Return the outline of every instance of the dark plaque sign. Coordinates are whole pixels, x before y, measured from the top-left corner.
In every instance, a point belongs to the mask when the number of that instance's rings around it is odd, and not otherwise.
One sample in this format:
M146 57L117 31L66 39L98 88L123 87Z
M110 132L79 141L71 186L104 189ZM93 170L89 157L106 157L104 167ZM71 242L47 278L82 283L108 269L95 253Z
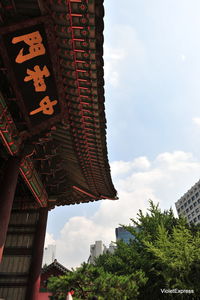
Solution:
M51 119L60 113L59 101L56 83L55 81L52 63L49 51L49 44L48 42L44 24L36 24L31 26L25 27L12 31L6 32L2 34L3 41L7 52L11 67L14 73L15 79L24 103L25 108L30 120L31 125L38 125Z

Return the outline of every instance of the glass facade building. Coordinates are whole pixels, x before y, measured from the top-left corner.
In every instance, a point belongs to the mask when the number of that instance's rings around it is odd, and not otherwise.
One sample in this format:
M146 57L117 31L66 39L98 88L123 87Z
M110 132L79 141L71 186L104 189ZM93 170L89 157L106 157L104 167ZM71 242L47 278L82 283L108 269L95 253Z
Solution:
M130 240L134 239L134 236L129 232L122 227L119 227L115 229L116 239L116 241L122 240L126 243L129 243Z

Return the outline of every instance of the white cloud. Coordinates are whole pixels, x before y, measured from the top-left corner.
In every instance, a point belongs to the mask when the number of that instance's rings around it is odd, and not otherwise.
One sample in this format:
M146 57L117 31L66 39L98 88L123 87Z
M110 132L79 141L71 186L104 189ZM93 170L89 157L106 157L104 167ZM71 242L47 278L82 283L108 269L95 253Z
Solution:
M97 240L110 241L110 237L114 234L112 233L113 229L112 228L108 228L103 224L99 224L94 220L86 218L87 217L78 216L70 219L65 225L61 232L60 238L57 241L56 245L57 253L57 257L58 261L60 261L69 268L70 267L74 267L78 265L76 264L87 260L89 256L89 248L92 243Z
M56 241L56 245L57 259L68 268L78 266L82 261L87 261L89 254L89 246L97 240L101 240L107 245L115 239L115 228L121 224L129 224L131 218L135 218L139 209L145 211L148 205L148 200L151 199L157 203L158 201L162 209L167 209L175 203L195 182L199 180L200 162L195 159L191 153L186 153L182 151L176 151L171 153L167 152L159 154L155 159L150 161L147 157L139 157L130 162L118 161L112 162L111 165L115 186L119 194L119 200L115 201L106 200L101 202L98 210L92 216L88 218L81 216L70 218L66 223L60 233L60 237ZM50 241L53 236L48 234L48 238Z
M181 60L184 62L186 60L186 56L183 54L181 54Z
M140 77L139 76L142 64L144 63L145 53L144 47L141 40L138 37L136 31L133 27L126 25L119 25L121 26L116 26L112 28L112 34L111 41L109 38L109 43L106 43L104 47L104 62L105 82L110 84L114 87L117 87L121 83L123 78L127 77L132 80Z
M112 170L112 176L113 178L119 176L123 175L129 172L129 171L134 169L134 170L138 169L143 170L147 169L150 167L150 163L148 159L145 157L139 157L130 162L120 161L116 161L112 163L112 167L111 172Z
M197 124L195 125L200 126L200 117L194 117L192 120L194 124Z
M121 59L122 60L123 60L125 56L123 49L113 49L107 46L105 46L104 49L104 62L105 66L104 69L104 73L105 81L108 81L111 85L115 86L114 87L118 85L119 81L119 76L118 67L117 67Z
M49 246L47 245L52 245L56 244L56 242L53 236L53 234L51 234L47 232L46 231L45 242L45 247Z

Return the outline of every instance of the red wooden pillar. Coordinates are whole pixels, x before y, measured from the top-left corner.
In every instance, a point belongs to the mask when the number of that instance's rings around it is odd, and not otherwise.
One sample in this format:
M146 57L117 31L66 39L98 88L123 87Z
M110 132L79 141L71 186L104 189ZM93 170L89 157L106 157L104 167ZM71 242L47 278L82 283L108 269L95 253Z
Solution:
M20 162L20 158L16 157L10 157L7 161L5 167L5 171L2 179L0 185L0 261L1 263L3 252L4 246L6 238L9 221L15 193L17 182L19 171Z
M39 218L35 234L35 236L32 255L32 260L30 268L29 277L26 295L26 300L38 300L38 296L40 284L40 276L42 263L44 244L45 238L46 228L48 213L48 209L46 208L41 208L39 214Z

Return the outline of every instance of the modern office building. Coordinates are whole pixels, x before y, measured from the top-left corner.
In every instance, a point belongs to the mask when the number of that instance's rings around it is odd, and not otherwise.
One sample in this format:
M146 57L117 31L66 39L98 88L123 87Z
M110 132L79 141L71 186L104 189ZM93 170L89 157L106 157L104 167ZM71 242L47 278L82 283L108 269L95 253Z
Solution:
M95 262L95 258L99 257L101 255L106 252L107 249L105 245L104 245L102 241L95 241L95 244L90 245L90 255L88 261L89 263L93 263Z
M122 227L119 227L115 229L116 237L116 241L122 240L126 243L129 243L130 240L134 239L134 236L129 232Z
M117 247L115 243L111 242L109 245L109 247L105 250L108 252L112 254L113 254L116 248Z
M95 262L95 258L96 258L103 254L107 252L111 253L115 253L114 252L116 248L116 247L115 243L111 242L108 247L105 246L102 241L95 241L95 244L90 245L90 255L88 259L88 263L93 263Z
M193 224L192 223L196 224L200 223L200 180L186 192L175 204L177 211L179 216L185 216L189 224Z

